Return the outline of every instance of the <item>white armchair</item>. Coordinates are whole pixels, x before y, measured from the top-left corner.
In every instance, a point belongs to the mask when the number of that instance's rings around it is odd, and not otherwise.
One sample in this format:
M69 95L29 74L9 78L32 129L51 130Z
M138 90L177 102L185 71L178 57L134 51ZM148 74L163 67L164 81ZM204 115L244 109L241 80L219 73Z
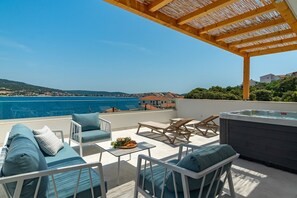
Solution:
M138 198L138 193L140 193L145 197L176 198L180 197L189 198L195 197L196 198L210 198L221 197L222 191L226 180L228 180L231 198L235 198L234 188L231 173L231 166L233 161L240 156L228 145L217 145L218 148L211 148L207 151L205 149L205 147L201 147L183 144L179 147L178 159L167 162L144 155L138 155L137 174L135 184L134 198ZM198 167L203 167L206 169L197 172ZM211 157L205 155L205 151L211 153ZM203 151L195 156L194 152L198 152ZM188 157L192 152L194 155ZM203 159L199 158L204 155ZM226 152L222 156L222 152ZM182 157L184 153L186 157ZM215 150L217 154L213 152ZM205 165L209 163L209 166ZM224 148L219 148L220 147L226 147Z
M89 114L74 114L70 124L69 146L71 143L71 141L77 142L79 144L80 150L80 156L83 156L83 144L91 144L100 142L110 140L112 139L111 124L112 123L104 119L98 117L99 113L91 113Z

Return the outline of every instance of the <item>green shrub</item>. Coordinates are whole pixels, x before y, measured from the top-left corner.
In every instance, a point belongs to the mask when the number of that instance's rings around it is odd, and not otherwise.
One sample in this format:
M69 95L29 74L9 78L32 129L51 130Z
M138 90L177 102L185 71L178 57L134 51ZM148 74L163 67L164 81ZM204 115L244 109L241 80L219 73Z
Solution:
M289 77L268 83L259 83L256 85L250 87L250 100L269 101L280 101L297 102L297 77L289 76ZM214 86L208 89L202 88L197 88L192 90L192 91L185 95L185 98L202 99L207 99L228 100L241 100L243 91L242 90L242 86L237 86L233 87L229 86L225 88L218 86Z
M263 89L259 89L261 90L257 90L253 92L255 95L256 96L256 100L261 101L271 101L272 99L272 95L273 97L272 91L267 90Z
M283 95L282 100L286 102L297 102L297 91L288 91L289 92L285 92Z

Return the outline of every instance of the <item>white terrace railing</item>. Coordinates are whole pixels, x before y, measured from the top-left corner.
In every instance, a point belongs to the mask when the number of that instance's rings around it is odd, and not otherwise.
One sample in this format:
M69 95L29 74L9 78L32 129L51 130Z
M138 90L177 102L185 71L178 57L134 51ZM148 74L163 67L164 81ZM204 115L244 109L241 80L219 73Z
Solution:
M138 126L138 122L148 121L169 122L170 119L176 117L176 110L159 110L157 111L143 111L123 112L107 113L103 113L99 114L100 117L107 120L111 122L112 130L113 131L128 128L133 128ZM44 117L34 118L18 119L4 120L0 120L0 145L3 144L6 133L10 131L11 127L15 124L20 123L24 124L30 128L37 129L41 128L45 125L49 126L53 130L62 130L64 133L64 137L68 138L70 129L71 116L60 116L56 117Z
M141 111L124 112L106 113L101 113L100 116L104 119L111 121L112 131L121 129L137 127L138 122L149 121L168 122L172 118L178 117L189 118L194 118L198 120L204 119L211 115L231 111L247 109L262 109L267 110L290 111L297 111L297 102L277 102L255 101L242 101L220 100L194 99L176 99L176 110ZM2 145L4 140L5 135L11 128L15 124L22 123L33 129L41 128L45 125L47 125L54 130L63 130L65 137L69 137L70 124L71 116L59 116L57 117L50 117L4 120L0 120L0 145ZM216 120L217 124L218 120Z

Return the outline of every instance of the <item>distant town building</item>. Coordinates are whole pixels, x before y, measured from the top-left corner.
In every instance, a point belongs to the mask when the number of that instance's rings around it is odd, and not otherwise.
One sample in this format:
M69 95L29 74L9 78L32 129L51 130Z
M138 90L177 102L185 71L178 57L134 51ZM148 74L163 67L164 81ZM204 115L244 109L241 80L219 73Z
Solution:
M141 107L142 110L158 110L160 109L152 105L148 104L142 104Z
M268 74L260 77L260 82L263 83L270 83L277 80L282 79L288 76L296 76L297 78L297 72L291 72L293 73L289 73L284 75L280 75Z
M250 86L254 86L258 84L259 82L252 79L250 79Z
M173 108L175 107L175 103L174 98L170 98L162 96L158 96L150 95L151 96L147 96L140 98L140 105L144 107L145 107L146 104L146 110L149 110L150 106L147 105L151 105L157 108Z
M169 103L171 102L169 98L164 97L160 96L156 96L150 95L152 96L147 96L140 98L141 104L148 104L156 106L161 106L159 105Z
M293 72L286 75L288 76L293 76L297 77L297 71L295 72Z
M290 76L288 74L286 75L278 75L276 76L280 79L283 79L288 76Z
M166 109L170 109L175 108L176 104L174 103L165 103L167 104L163 104L162 103L161 108Z
M268 74L260 77L260 82L263 83L271 83L272 82L280 79L280 77L273 74Z

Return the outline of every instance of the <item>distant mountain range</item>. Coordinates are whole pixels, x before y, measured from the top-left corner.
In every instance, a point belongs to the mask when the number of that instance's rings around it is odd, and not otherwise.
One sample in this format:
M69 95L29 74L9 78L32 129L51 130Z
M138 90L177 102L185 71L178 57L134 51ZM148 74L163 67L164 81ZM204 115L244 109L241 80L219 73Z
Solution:
M175 93L167 92L158 92L142 93L130 94L122 92L117 92L99 91L77 90L66 90L54 89L46 87L38 86L29 84L22 82L8 80L4 79L0 79L0 96L91 96L114 97L141 97L149 95L163 96L173 98L182 96L180 95Z

